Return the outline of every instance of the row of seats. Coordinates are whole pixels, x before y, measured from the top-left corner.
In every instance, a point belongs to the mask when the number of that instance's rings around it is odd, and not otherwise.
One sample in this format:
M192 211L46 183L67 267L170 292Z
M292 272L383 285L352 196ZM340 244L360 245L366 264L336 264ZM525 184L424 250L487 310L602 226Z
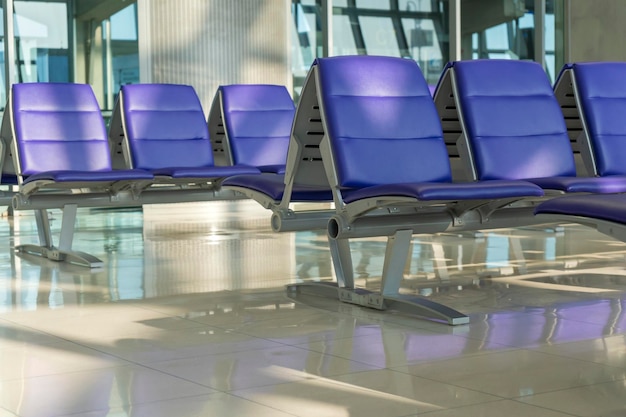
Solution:
M100 260L88 254L71 250L76 208L82 206L136 206L148 203L199 201L221 198L238 198L239 194L223 192L219 186L223 178L238 174L259 175L263 172L283 173L295 105L285 87L269 85L221 86L217 92L207 121L198 96L191 86L161 84L124 86L120 91L108 132L93 91L89 85L54 83L15 84L11 89L2 124L0 161L3 185L19 185L19 191L8 201L16 209L35 209L41 244L20 246L18 250L93 267L102 266ZM63 208L63 219L59 245L53 245L46 209Z
M220 145L229 166L215 166L209 142L208 128L199 102L191 87L166 85L126 85L120 93L107 138L95 100L89 87L63 84L18 84L12 88L1 134L20 186L12 205L17 209L35 209L41 244L19 249L94 267L98 259L70 249L77 206L115 206L162 202L205 200L225 192L251 197L273 212L272 226L276 231L327 227L330 249L338 282L291 285L291 291L309 290L373 308L405 310L456 325L468 322L468 316L423 298L400 295L399 289L413 234L509 227L553 221L555 216L585 216L584 222L620 238L617 225L626 221L619 208L626 200L626 190L626 169L620 166L616 88L604 86L607 80L618 83L618 79L602 76L603 71L626 72L625 64L577 64L563 70L555 92L542 68L535 63L516 61L465 61L448 64L433 97L416 62L390 57L348 56L318 59L310 70L294 117L293 104L273 110L292 120L286 148L259 138L259 132L278 127L263 112L247 118L245 108L228 101L226 88L219 89L207 124L227 132L230 121L240 126L255 146L248 153L232 134ZM351 238L388 236L381 290L373 293L355 287L350 248ZM53 246L45 209L63 208L62 242ZM585 162L597 168L593 176L578 177L570 140L574 135ZM450 146L457 148L459 159L465 164L469 181L455 181L450 162ZM291 202L334 202L334 210L293 211ZM250 93L241 93L257 110L279 94L258 100ZM261 160L265 143L286 159ZM566 122L562 115L573 107L577 116ZM601 217L611 210L618 212L617 217ZM247 153L257 159L238 159ZM108 156L111 141L114 156Z
M414 62L384 57L336 57L317 60L308 75L294 122L287 166L286 188L308 187L321 193L331 187L335 211L328 224L329 244L337 278L337 283L305 283L292 286L293 291L308 287L316 293L337 296L344 301L380 309L391 308L424 315L453 324L466 323L469 319L463 314L425 299L400 294L399 289L413 234L519 226L551 221L556 207L562 210L571 209L570 216L584 203L606 212L626 201L622 192L626 191L626 171L617 163L609 170L598 170L596 176L578 176L570 139L575 130L574 122L569 129L554 91L543 69L535 63L514 61L468 61L451 63L446 69L432 99L421 72ZM381 290L374 293L355 287L350 247L350 239L370 236L388 236ZM587 68L596 68L600 65L582 64L568 69L561 76L570 78L569 89L573 92L579 111L578 122L585 127L578 132L577 141L590 143L596 134L585 111L603 102L597 90L606 79L597 75L584 76ZM456 133L459 156L467 165L471 182L454 182L444 133ZM267 177L236 176L224 180L223 187L267 193ZM596 125L606 128L621 123L618 119L596 111ZM587 145L587 160L601 161L600 146ZM605 231L598 214L588 223ZM578 92L578 84L590 90L590 101ZM576 196L554 198L565 193ZM611 139L603 143L610 149ZM615 64L601 64L611 69Z

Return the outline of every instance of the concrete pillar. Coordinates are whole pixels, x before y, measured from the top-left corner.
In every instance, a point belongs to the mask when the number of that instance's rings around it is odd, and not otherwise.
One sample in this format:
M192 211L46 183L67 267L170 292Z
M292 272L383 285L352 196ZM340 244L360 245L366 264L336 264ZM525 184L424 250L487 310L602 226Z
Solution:
M610 60L626 61L626 46L624 42L626 38L626 2L622 0L569 0L569 31L570 37L569 42L570 62Z
M138 2L139 14L140 62L150 67L141 69L141 81L179 83L190 84L196 89L207 112L217 88L220 84L244 83L269 83L285 85L291 90L291 81L289 29L291 1L287 0L249 0L243 1L221 0L142 0Z

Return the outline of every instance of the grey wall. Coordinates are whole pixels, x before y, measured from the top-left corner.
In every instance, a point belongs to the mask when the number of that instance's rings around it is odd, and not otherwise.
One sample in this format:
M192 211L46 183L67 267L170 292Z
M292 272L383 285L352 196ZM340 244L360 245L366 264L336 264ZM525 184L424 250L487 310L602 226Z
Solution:
M569 0L570 28L569 61L574 62L601 60L626 60L626 6L626 1L622 0Z
M141 82L157 82L190 84L196 89L207 113L216 89L219 85L237 83L266 83L286 85L291 92L291 74L289 54L289 36L290 0L138 0L139 37Z

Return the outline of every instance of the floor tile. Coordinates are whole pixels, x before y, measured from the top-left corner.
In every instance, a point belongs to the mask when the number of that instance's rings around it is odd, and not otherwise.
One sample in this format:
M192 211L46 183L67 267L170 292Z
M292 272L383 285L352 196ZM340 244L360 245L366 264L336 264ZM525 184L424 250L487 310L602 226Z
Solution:
M224 393L207 395L141 404L130 407L112 407L105 410L74 414L71 417L159 417L185 416L238 416L271 417L294 417L294 415L282 412L274 408L256 403Z
M0 339L6 343L27 345L31 344L36 345L41 345L54 344L65 341L59 337L4 320L0 320Z
M170 361L150 363L151 367L160 371L222 391L229 392L240 389L276 384L316 376L328 376L374 369L375 367L362 363L289 346L206 356Z
M626 360L625 333L612 336L599 338L579 341L555 345L547 345L539 347L535 350L552 354L600 364L618 367L626 370Z
M594 416L613 417L620 417L626 415L626 381L616 381L607 383L590 385L582 387L536 395L531 397L524 397L519 400L526 403L580 416L590 417Z
M488 354L457 358L424 364L411 365L397 370L409 372L414 375L472 389L506 398L513 398L536 395L541 393L611 381L623 381L626 377L626 370L527 350L514 350Z
M567 306L544 308L530 308L524 311L503 311L481 315L472 315L468 328L467 337L483 341L488 345L503 345L513 347L534 347L548 345L554 345L579 340L584 340L614 334L620 330L614 326L601 323L592 323L573 320L560 316L559 311L577 309L577 305L568 304ZM606 300L598 300L597 305L602 306Z
M436 408L449 408L500 400L499 397L494 396L448 384L440 383L431 380L418 377L402 372L385 369L381 370L366 371L331 377L330 379L357 387L365 388L378 393L386 393L421 402L424 406L424 411L431 411Z
M374 417L383 415L388 417L405 416L429 410L442 408L427 401L422 401L397 395L321 378L310 378L293 382L234 391L233 394L247 399L256 403L270 405L285 412L302 417L321 417L354 416Z
M179 330L159 331L142 334L135 337L130 337L111 339L106 342L99 339L81 342L86 346L132 362L144 364L177 359L191 358L214 354L240 352L281 346L281 344L272 341L218 328L202 326L204 327L184 328Z
M127 362L113 356L66 341L52 344L40 345L32 344L24 345L3 341L0 345L0 381L4 381L81 371L116 367L127 364Z
M491 352L511 349L509 346L495 344L487 344L482 341L452 334L439 333L418 329L410 330L388 329L384 326L377 331L361 334L354 330L352 337L310 342L298 345L303 348L365 363L375 366L388 368L424 362L431 362L454 358L485 354Z
M18 318L11 316L7 318L14 322L36 330L71 339L108 340L112 338L118 338L153 332L157 330L162 330L201 327L200 323L178 317L173 317L128 305L109 305L65 309L59 314L55 311L38 314L22 315Z
M525 404L510 400L501 400L503 401L492 402L464 407L426 413L419 416L432 417L455 417L459 416L468 417L499 417L503 416L512 417L526 417L530 416L537 417L571 417L573 414L564 413Z
M380 326L349 316L321 311L313 314L304 315L300 318L292 317L286 317L250 323L232 327L235 331L258 337L262 337L285 344L298 345L308 342L349 338L380 332Z
M74 372L8 381L2 384L1 399L3 407L23 417L38 417L50 415L66 415L94 410L102 410L119 407L131 408L137 405L166 400L191 397L214 392L211 389L149 369L136 366L124 366L97 370Z

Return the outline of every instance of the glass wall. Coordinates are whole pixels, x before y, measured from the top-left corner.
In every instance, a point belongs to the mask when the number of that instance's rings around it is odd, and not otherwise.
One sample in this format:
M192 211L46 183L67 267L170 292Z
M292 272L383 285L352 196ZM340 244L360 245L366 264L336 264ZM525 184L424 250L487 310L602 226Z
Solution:
M14 1L12 20L13 24L15 63L14 72L15 82L66 82L72 79L71 66L71 48L70 37L71 31L69 23L70 19L67 0L61 1ZM6 84L4 44L5 36L4 21L1 21L2 51L0 55L2 79L2 84L0 88L0 103L3 108L6 102Z
M556 49L557 35L562 36L562 31L558 31L555 16L555 11L562 13L563 8L559 7L563 0L546 0L543 23L544 41L544 57L535 56L541 51L535 51L536 32L535 23L536 13L543 12L535 10L536 4L535 0L512 0L508 2L497 1L488 1L476 2L473 13L462 15L463 38L471 36L471 57L464 55L464 59L513 59L542 61L548 74L553 81L562 65L562 48ZM557 66L557 57L559 62Z
M92 84L104 111L112 109L120 85L139 82L137 7L135 0L13 0L14 51L15 55L14 82L41 81L73 81ZM326 55L365 54L397 56L415 60L420 65L430 85L436 83L444 65L449 60L449 0L292 0L292 68L295 98L315 57ZM461 0L461 42L463 59L489 58L530 59L538 60L535 39L536 11L542 15L545 38L543 62L552 79L563 64L564 24L563 12L565 0ZM330 22L331 32L326 37L322 7L331 4ZM0 107L6 102L5 82L0 87ZM4 27L0 21L0 45L4 46ZM4 65L0 65L0 77L5 81ZM4 63L4 48L0 48L0 63ZM545 10L535 11L537 4L545 4Z
M50 0L46 1L14 0L12 4L13 13L12 22L14 37L14 64L11 82L84 82L92 85L104 110L112 109L120 85L139 82L137 19L137 9L135 1L103 0ZM0 75L3 81L0 86L0 107L6 104L5 39L4 21L0 21Z
M116 98L121 85L139 83L138 29L137 28L137 8L136 4L132 4L112 15L109 20L109 34L105 31L102 35L105 37L104 41L107 46L104 59L104 65L110 64L110 68L105 68L108 91L107 92L108 96L106 101L108 104L107 108L111 110Z
M76 49L75 60L76 76L74 80L91 84L105 113L113 108L119 88L124 84L135 83L139 82L139 71L137 9L136 3L131 1L123 2L108 0L100 2L93 0L74 0L74 10L76 29Z
M447 22L447 0L332 0L332 47L329 55L345 55L358 54L398 56L416 60L424 72L429 82L436 83L444 64L448 59ZM294 23L292 56L295 92L302 86L303 78L315 58L322 55L322 0L294 0L292 7Z
M308 69L315 58L323 56L323 46L324 33L322 7L328 3L332 4L332 17L329 55L367 54L405 57L417 61L430 84L436 84L443 68L449 57L449 0L326 0L292 0L293 28L292 56L295 94L296 98ZM564 0L545 0L545 10L538 10L543 21L544 47L545 53L542 59L536 56L540 51L535 51L535 33L541 33L535 30L535 7L544 1L528 0L462 0L461 5L461 47L463 59L493 58L535 60L545 63L546 70L553 79L563 62L563 44L562 13Z

